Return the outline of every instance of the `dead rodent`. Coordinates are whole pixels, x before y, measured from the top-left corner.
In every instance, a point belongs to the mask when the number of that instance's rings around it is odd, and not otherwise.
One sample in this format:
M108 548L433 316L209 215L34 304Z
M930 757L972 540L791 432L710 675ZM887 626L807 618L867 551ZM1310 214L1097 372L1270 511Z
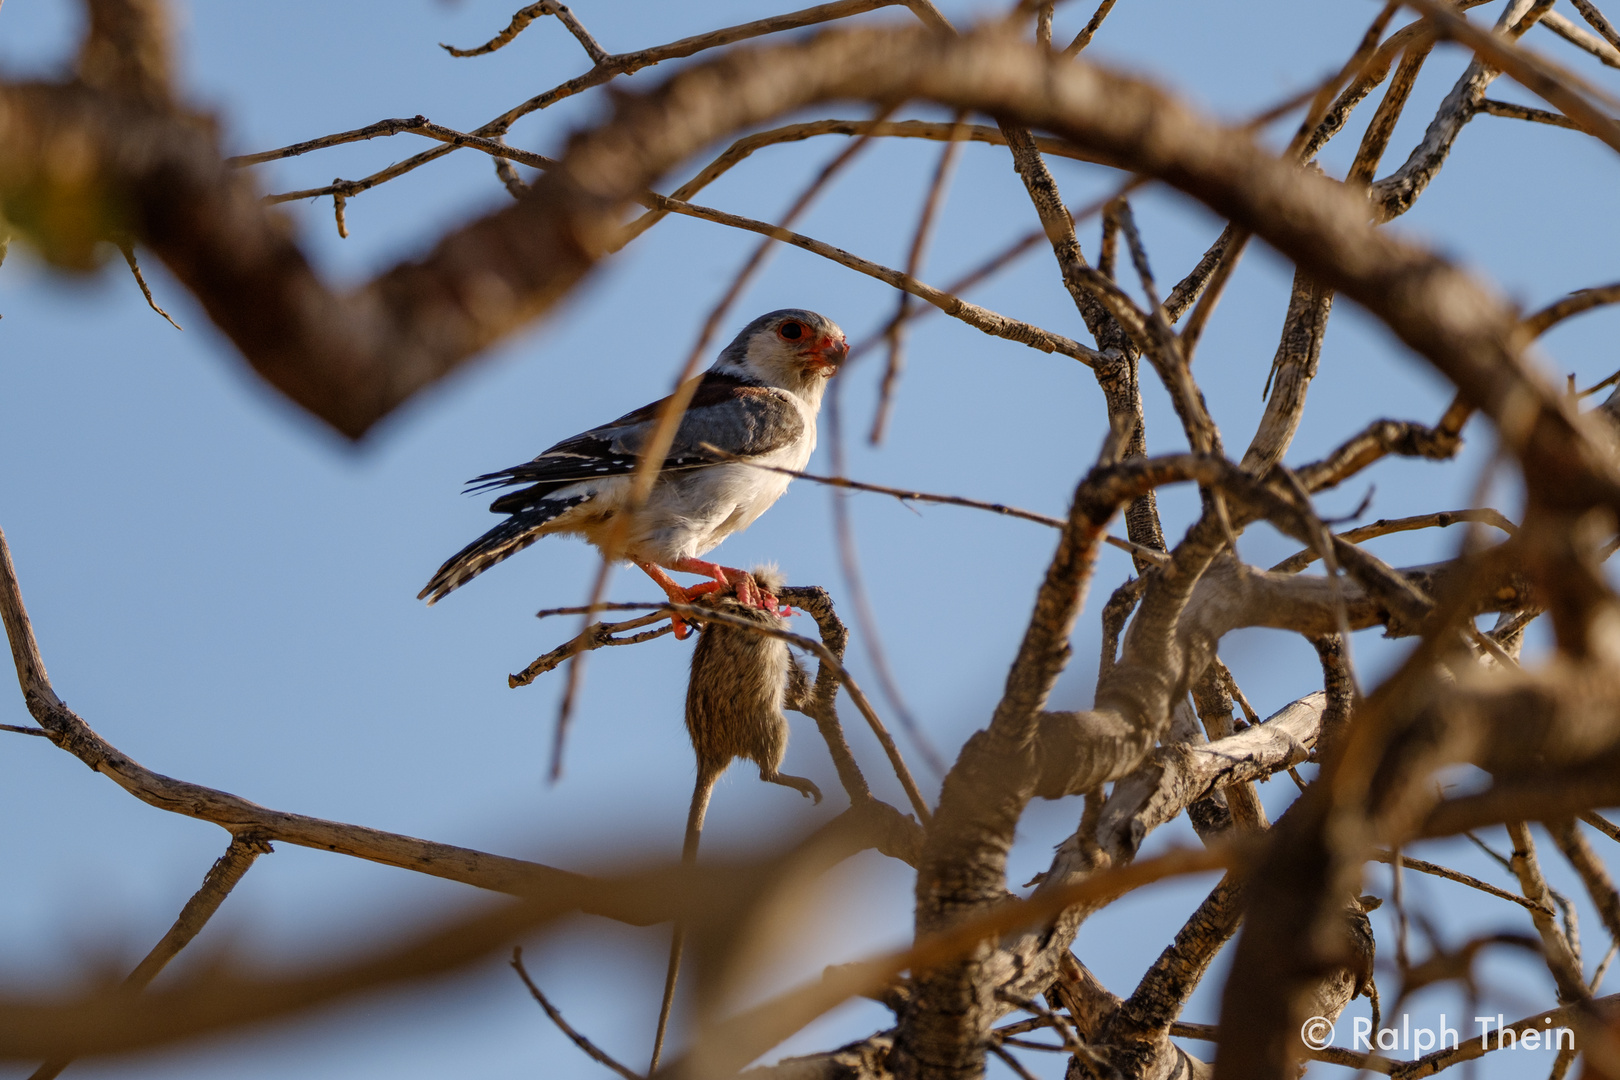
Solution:
M821 793L811 780L780 773L790 730L782 708L791 681L801 685L805 677L783 639L713 620L704 624L692 657L685 712L686 724L696 757L697 773L683 846L683 864L694 863L709 802L716 781L735 758L747 759L758 766L761 780L792 788L820 803ZM676 924L650 1071L657 1068L678 974L685 927ZM768 611L743 605L731 595L704 600L715 612L784 630L788 620ZM769 567L752 571L761 588L774 594L783 584L779 574Z
M714 621L705 625L692 657L685 712L686 723L697 761L698 781L692 806L699 827L712 784L736 757L752 761L759 767L761 780L794 788L820 802L820 791L809 780L779 773L790 731L782 710L790 678L803 678L785 640ZM712 602L716 612L778 629L787 629L787 620L770 612L745 606L729 595ZM755 575L767 592L781 587L780 579L756 569ZM689 834L688 845L695 847L695 836Z

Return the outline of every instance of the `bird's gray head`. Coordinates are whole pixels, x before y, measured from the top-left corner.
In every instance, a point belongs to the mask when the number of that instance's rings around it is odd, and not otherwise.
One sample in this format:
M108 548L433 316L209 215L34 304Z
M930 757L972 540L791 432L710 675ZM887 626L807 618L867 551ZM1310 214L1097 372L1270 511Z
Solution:
M848 352L847 338L837 324L817 313L800 309L781 309L759 317L745 327L721 353L712 370L736 374L788 390L819 402L826 379L835 374Z

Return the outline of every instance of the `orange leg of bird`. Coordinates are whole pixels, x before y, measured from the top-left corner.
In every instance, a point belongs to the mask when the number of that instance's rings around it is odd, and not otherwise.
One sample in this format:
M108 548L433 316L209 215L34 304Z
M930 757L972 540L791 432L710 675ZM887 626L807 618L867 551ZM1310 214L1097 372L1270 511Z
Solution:
M675 581L657 565L639 560L632 561L657 583L670 601L679 604L689 604L697 590L688 590ZM680 615L672 612L670 616L675 635L678 640L683 640L690 635L690 627Z
M752 574L747 571L689 558L684 558L666 565L669 570L705 575L713 581L694 586L687 590L688 595L696 596L729 588L734 588L739 601L748 606L755 607L785 616L790 613L792 609L781 608L777 597L760 587Z

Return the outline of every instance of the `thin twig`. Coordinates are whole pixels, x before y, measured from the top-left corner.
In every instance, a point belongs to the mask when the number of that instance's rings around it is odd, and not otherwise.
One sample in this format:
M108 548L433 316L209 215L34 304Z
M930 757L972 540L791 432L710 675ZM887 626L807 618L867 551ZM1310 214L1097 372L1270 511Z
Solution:
M1409 979L1411 968L1408 943L1410 920L1406 905L1403 869L1404 858L1397 847L1389 861L1392 872L1391 900L1396 916L1396 964L1404 986Z
M1017 342L1047 353L1059 353L1092 367L1098 355L1096 351L1069 338L1003 315L958 298L956 284L950 289L935 288L908 275L784 227L696 204L680 202L657 195L648 195L646 202L670 211L763 235L769 241L780 241L821 256L841 265L874 278L925 301L937 309L990 335ZM849 360L853 361L864 349L851 349Z
M476 137L497 137L505 134L517 120L619 77L668 60L683 58L744 40L836 20L875 9L901 4L905 0L839 0L831 3L713 31L650 48L609 56L606 62L593 66L590 70L510 108L470 133ZM448 143L412 156L358 180L344 182L344 193L350 197L392 180L451 153L462 144ZM329 187L287 196L296 197L333 194Z
M1061 1047L1054 1048L1039 1044L1030 1044L1031 1048L1044 1050L1059 1049L1100 1069L1108 1069L1108 1063L1105 1057L1087 1045L1070 1020L1059 1013L1042 1005L1038 1002L1001 990L997 996L1016 1005L1021 1009L1045 1020L1061 1039Z
M1262 722L1261 716L1243 693L1233 674L1224 662L1218 656L1211 660L1217 671L1218 676L1223 682L1228 692L1242 710L1248 723L1254 725Z
M1596 812L1588 811L1580 814L1580 820L1597 829L1616 842L1620 842L1620 828Z
M1045 1007L1038 1002L1001 990L997 996L1040 1018L1062 1039L1064 1049L1072 1053L1085 1053L1084 1045L1067 1020L1055 1011Z
M125 260L150 308L162 317L177 330L183 329L163 308L156 304L152 293L143 275L137 260L133 245L129 243L123 243L119 245Z
M1607 971L1616 957L1620 952L1620 943L1612 942L1593 974L1588 984L1589 991L1595 994L1601 986Z
M1573 820L1565 819L1561 821L1544 823L1580 879L1597 911L1613 945L1620 944L1620 897L1604 863L1591 848L1579 826ZM1573 930L1574 914L1572 905L1561 904L1566 914L1566 922Z
M1338 624L1340 643L1340 661L1349 680L1353 697L1360 697L1359 681L1351 653L1351 633L1342 582L1344 571L1335 552L1335 537L1316 513L1308 490L1293 470L1279 462L1273 465L1273 471L1282 477L1294 493L1300 511L1307 519L1325 571ZM1395 865L1397 892L1399 888L1399 861ZM1404 948L1404 941L1397 947Z
M485 137L458 131L431 123L425 123L400 130L405 133L419 134L435 140L449 147L474 149L500 160L512 161L538 169L548 169L556 166L556 161L543 155L509 146L498 137ZM264 201L270 205L331 195L346 200L368 189L365 180L354 181L335 178L332 184L323 187L297 190L265 196Z
M1148 302L1149 310L1162 312L1162 307L1146 250L1128 200L1121 198L1115 205L1115 217L1126 240L1133 264Z
M1510 640L1513 636L1521 631L1532 621L1543 613L1543 609L1529 609L1518 613L1491 631L1489 636L1499 643Z
M1012 1022L992 1029L992 1034L1002 1038L1019 1035L1051 1027L1051 1023L1046 1017L1038 1016L1033 1016L1028 1018Z
M908 255L905 274L914 280L919 276L934 226L961 149L960 136L948 141L942 151L921 210ZM912 299L910 292L902 292L896 314L890 324L888 360L880 386L878 403L868 441L875 446L881 444L892 406L894 390L904 365L905 328ZM1051 4L1042 7L1049 45L1050 35ZM952 127L959 129L965 126L960 113Z
M658 613L616 623L594 623L578 636L539 657L520 672L508 677L509 687L514 688L531 684L538 676L554 669L578 653L604 647L638 644L673 632L673 624L669 623L654 629L622 638L612 636L618 633L663 621L664 617Z
M418 115L413 117L385 119L359 128L320 137L271 150L225 158L225 164L234 167L244 167L297 156L320 149L414 130L428 123L426 116Z
M611 57L595 40L567 7L554 0L541 0L515 12L508 27L482 46L470 49L460 49L441 43L441 47L453 56L460 58L482 55L495 51L509 43L533 21L541 15L552 15L559 18L580 43L593 63L600 65L610 61Z
M1607 66L1620 68L1620 49L1602 38L1583 29L1567 18L1555 11L1548 11L1541 16L1540 24L1572 44L1594 56Z
M786 125L741 137L668 196L673 199L687 201L727 172L764 147L826 135L914 138L946 142L969 141L1001 146L1006 144L1006 135L993 126L914 120L903 121L826 119ZM1040 136L1035 141L1042 154L1089 162L1100 162L1098 156L1056 137ZM625 226L615 250L643 232L665 216L666 211L652 210Z
M555 784L561 777L567 730L583 686L585 658L584 640L600 603L607 592L617 560L604 551L601 562L589 593L589 601L582 614L582 628L571 644L570 650L565 659L571 660L554 726L552 752L549 774L551 782Z
M1498 511L1489 508L1439 512L1395 519L1384 519L1338 534L1338 538L1353 543L1386 535L1429 528L1445 528L1457 523L1476 522L1491 525L1511 535L1517 532L1517 526ZM1320 556L1314 549L1304 549L1271 567L1271 572L1294 573L1304 569Z
M1022 1080L1039 1080L1029 1070L998 1042L987 1043L987 1049L1005 1064Z
M1607 285L1578 290L1526 317L1522 325L1532 336L1539 337L1553 326L1566 319L1604 305L1620 303L1620 282Z
M402 134L417 134L454 147L465 147L541 169L555 167L555 160L540 154L507 146L497 138L464 132L429 121L425 116L386 119L366 126L258 153L227 158L226 165L244 167L298 156L318 150L354 142ZM333 180L333 187L269 196L267 202L280 202L328 194L352 195L359 193L351 188L356 182Z
M234 834L225 853L211 866L198 890L186 903L167 933L139 963L124 981L123 990L138 994L198 935L257 858L271 851L270 843L251 833ZM41 1064L31 1075L28 1080L54 1080L71 1062L73 1058L58 1058Z
M613 1070L626 1080L646 1080L643 1076L620 1063L567 1023L561 1014L545 996L532 979L526 969L522 957L522 947L514 947L510 963L532 996L555 1025L589 1057Z
M1579 131L1580 126L1560 113L1487 98L1481 101L1478 111L1484 114L1544 124Z
M1530 910L1539 912L1544 911L1535 902L1466 874L1438 864L1412 858L1402 854L1399 862L1405 868L1465 885L1500 899L1508 901ZM1394 865L1396 854L1388 851L1379 851L1370 856L1374 861Z
M1008 1036L1000 1036L996 1039L1001 1046L1012 1047L1045 1052L1062 1053L1070 1053L1069 1049L1061 1044L1050 1044Z
M1063 56L1071 58L1077 55L1089 45L1103 21L1118 0L1102 0L1086 25L1063 51Z
M1046 238L1045 230L1037 228L1027 233L995 255L947 286L942 292L953 297L993 275L1036 247ZM1145 178L1133 176L1120 184L1111 194L1075 209L1067 211L1071 220L1077 224L1103 212L1109 204L1146 183ZM886 339L890 328L886 325L882 330L851 347L847 362L852 362ZM935 307L926 309L913 309L907 319L920 319L944 308ZM1091 360L1077 356L1075 358L1091 365ZM1088 357L1095 358L1095 350L1087 352Z
M1180 334L1182 353L1189 365L1209 319L1212 315L1246 248L1250 233L1229 224L1193 273L1202 269L1212 253L1216 257L1201 280L1189 278L1197 291L1182 289L1190 282L1184 281L1175 288L1166 302L1166 314L1173 321L1195 296L1196 304ZM1186 297L1178 307L1178 296Z
M1377 64L1379 41L1384 30L1400 6L1398 0L1388 0L1365 32L1355 51L1334 75L1319 87L1306 114L1284 155L1303 162L1314 155L1315 136L1321 123L1328 114L1340 89Z
M943 778L947 767L944 759L908 705L890 666L875 609L865 584L852 519L845 496L835 492L832 496L832 516L841 572L854 604L863 647L881 690L903 728L936 779ZM832 465L836 476L846 470L846 462L841 402L844 382L840 381L832 389L827 412Z
M1062 519L999 503L980 501L958 496L934 494L852 480L845 477L820 475L757 462L704 443L702 449L722 459L820 484L891 496L905 502L913 501L972 508L1029 521L1060 529L1067 523ZM1159 566L1169 561L1169 555L1108 534L1104 540L1122 551L1147 558Z
M1620 382L1620 371L1616 371L1592 386L1578 392L1575 396L1579 399L1586 398Z

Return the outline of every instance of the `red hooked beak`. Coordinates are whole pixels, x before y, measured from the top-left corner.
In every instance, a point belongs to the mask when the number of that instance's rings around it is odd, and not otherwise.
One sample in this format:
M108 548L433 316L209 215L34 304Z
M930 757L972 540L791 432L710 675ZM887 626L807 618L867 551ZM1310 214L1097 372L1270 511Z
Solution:
M828 378L836 372L848 354L847 340L841 335L836 338L827 338L819 339L810 351L807 366Z

